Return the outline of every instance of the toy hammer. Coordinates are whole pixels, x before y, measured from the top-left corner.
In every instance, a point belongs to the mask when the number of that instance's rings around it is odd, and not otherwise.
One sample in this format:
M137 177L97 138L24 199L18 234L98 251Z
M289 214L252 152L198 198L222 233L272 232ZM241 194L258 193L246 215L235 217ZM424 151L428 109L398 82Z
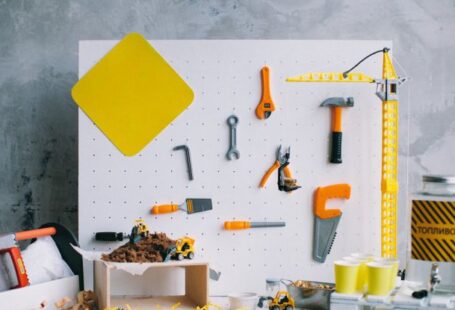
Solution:
M342 108L354 106L354 97L348 97L347 99L340 97L332 97L327 99L322 102L321 106L327 106L331 108L332 112L332 132L331 143L330 162L336 164L342 163Z

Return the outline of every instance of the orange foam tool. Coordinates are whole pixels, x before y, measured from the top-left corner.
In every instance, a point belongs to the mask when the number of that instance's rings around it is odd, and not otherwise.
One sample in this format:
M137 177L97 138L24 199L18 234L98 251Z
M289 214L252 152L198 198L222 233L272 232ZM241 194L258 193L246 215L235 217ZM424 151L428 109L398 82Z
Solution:
M224 229L227 230L237 230L255 228L261 228L278 227L282 227L286 226L286 222L265 221L228 221L224 222Z
M280 162L277 160L276 160L273 165L269 168L262 178L259 186L260 188L264 188L271 174L280 167ZM283 169L286 178L292 178L292 174L288 166L287 166Z
M271 113L275 111L275 105L271 97L270 86L270 70L268 66L264 66L261 70L262 86L262 95L259 103L255 111L255 113L258 119L266 119L270 117Z
M315 192L314 207L314 212L316 216L322 219L327 219L341 216L341 211L338 209L326 209L326 203L328 199L338 198L343 199L350 199L351 188L349 184L335 184L329 186L317 188Z
M31 230L18 232L15 234L17 242L18 241L25 240L42 237L47 236L55 235L57 230L53 227L48 227L46 228L37 229Z

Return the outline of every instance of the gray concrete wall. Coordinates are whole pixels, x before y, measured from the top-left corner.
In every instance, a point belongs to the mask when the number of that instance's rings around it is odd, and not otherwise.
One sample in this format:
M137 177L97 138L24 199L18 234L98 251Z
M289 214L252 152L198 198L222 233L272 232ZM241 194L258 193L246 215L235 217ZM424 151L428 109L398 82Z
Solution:
M58 221L77 231L77 110L70 97L70 89L77 80L78 41L84 39L119 39L129 32L136 31L151 39L390 39L394 41L394 54L411 79L403 89L401 111L412 110L408 129L406 113L402 113L400 139L409 141L409 148L402 142L400 151L401 183L406 183L408 166L411 191L417 188L421 173L455 173L455 74L455 0L402 0L398 1L370 0L357 1L347 0L214 1L184 0L142 1L100 0L96 1L56 0L0 0L0 231L12 231L31 228L47 221ZM400 225L405 225L404 212L400 211ZM403 207L407 193L402 193L400 202Z

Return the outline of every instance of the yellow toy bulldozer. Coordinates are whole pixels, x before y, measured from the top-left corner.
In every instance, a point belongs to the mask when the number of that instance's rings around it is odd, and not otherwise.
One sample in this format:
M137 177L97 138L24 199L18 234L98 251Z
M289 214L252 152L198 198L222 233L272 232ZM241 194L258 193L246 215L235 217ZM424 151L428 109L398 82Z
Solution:
M295 308L295 304L294 300L287 291L278 291L275 297L274 298L270 297L261 297L258 304L258 305L261 309L265 300L270 300L269 305L269 310L292 310Z
M189 237L183 237L176 240L176 242L175 247L171 248L166 256L166 260L164 261L169 261L167 260L172 259L183 260L184 258L193 259L194 257L194 246L195 240Z
M149 235L149 230L147 226L144 221L145 220L139 219L135 221L135 224L133 228L132 229L130 236L130 243L135 243L141 240L147 236Z

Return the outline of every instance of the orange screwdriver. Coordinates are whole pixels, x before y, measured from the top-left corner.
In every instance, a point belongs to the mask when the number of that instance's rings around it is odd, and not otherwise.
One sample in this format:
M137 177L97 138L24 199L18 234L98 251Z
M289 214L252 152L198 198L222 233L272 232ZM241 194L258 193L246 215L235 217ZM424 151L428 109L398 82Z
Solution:
M287 223L283 222L278 222L260 221L256 221L252 222L248 221L225 221L224 224L224 229L227 230L236 230L254 228L278 227L285 227Z

